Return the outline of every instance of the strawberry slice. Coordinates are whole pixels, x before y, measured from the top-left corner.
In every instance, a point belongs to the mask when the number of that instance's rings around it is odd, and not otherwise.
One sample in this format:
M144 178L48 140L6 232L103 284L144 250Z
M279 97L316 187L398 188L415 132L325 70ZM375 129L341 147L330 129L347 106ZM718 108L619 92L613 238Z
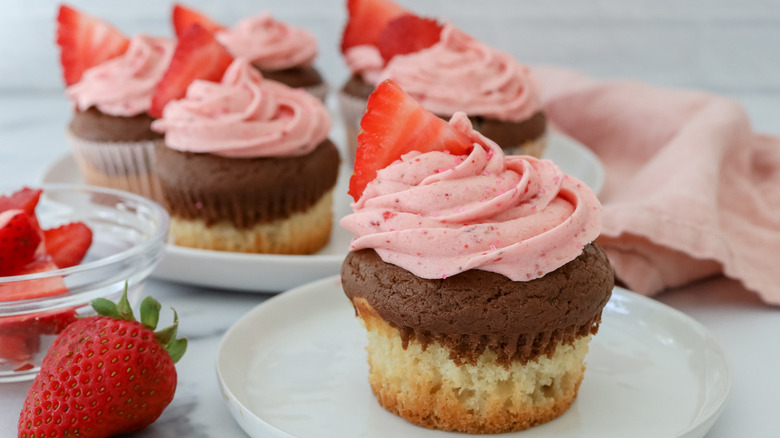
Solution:
M149 113L158 118L162 116L163 109L169 101L184 97L188 86L195 80L219 81L232 61L232 57L227 51L215 38L213 34L198 24L193 24L180 38L168 69L157 86Z
M12 209L17 209L22 210L29 215L33 215L41 194L43 192L39 189L32 189L25 187L9 196L0 196L0 213Z
M40 347L40 341L39 337L30 338L23 335L4 335L0 334L0 365L4 362L9 362L16 367L15 371L20 371L31 368L34 357L38 352Z
M80 222L75 222L52 229L44 230L44 238L46 251L52 258L54 263L60 268L66 268L79 264L84 257L90 246L92 241L92 232L88 226Z
M400 6L389 0L348 0L347 6L348 10L348 20L342 36L341 50L344 54L348 48L359 45L376 45L379 34L390 21L397 17L408 13L408 11Z
M36 220L23 210L13 209L0 213L0 276L14 275L33 260L36 251L41 241L41 235Z
M71 308L60 310L55 310L24 315L5 317L0 317L0 335L8 336L25 335L30 337L42 335L51 335L60 333L68 325L77 319L77 313L75 309Z
M123 54L129 45L129 39L111 25L95 17L80 12L66 5L61 5L58 14L57 42L61 50L61 62L65 83L69 86L79 81L84 71L103 62Z
M404 54L417 52L436 44L440 39L441 33L443 26L439 24L436 20L423 18L411 14L407 14L391 20L380 33L377 40L377 46L386 63L394 56Z
M181 38L192 25L198 24L206 30L210 32L215 33L225 28L205 15L195 10L179 4L174 4L172 15L173 24L177 38Z
M361 132L358 137L358 145L353 175L350 180L349 193L357 202L368 183L375 179L378 170L385 168L405 154L412 151L426 152L435 151L448 151L456 155L468 154L473 147L471 140L464 134L456 130L448 123L424 108L393 81L387 80L379 85L369 98L366 112L361 121Z
M63 279L61 276L54 276L45 278L33 280L26 280L15 282L0 283L0 302L32 299L61 294L68 292ZM59 269L57 265L53 262L50 256L45 255L35 260L14 273L19 276L39 273L51 271Z

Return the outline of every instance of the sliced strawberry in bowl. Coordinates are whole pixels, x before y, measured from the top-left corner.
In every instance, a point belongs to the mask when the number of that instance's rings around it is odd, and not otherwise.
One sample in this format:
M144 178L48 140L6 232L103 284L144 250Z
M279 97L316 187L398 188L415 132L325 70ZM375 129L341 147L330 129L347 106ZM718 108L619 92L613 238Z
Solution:
M348 0L347 4L348 14L348 20L343 33L341 45L341 50L344 54L348 48L360 45L376 45L378 37L386 25L395 18L409 13L406 9L389 0Z
M193 24L180 38L168 69L156 88L149 114L158 118L162 116L163 109L168 102L184 97L188 86L195 80L219 81L233 59L229 52L216 40L213 33L208 31L198 24Z
M417 52L436 44L440 39L443 26L439 24L436 20L419 17L411 14L407 14L394 19L388 23L379 35L377 41L377 47L386 63L395 56L400 55Z
M25 187L20 190L8 196L0 196L0 213L12 209L17 209L25 211L28 215L34 215L36 207L40 198L42 191L39 189L33 189Z
M77 265L82 261L90 246L92 241L92 231L86 224L79 222L75 222L44 231L44 240L47 252L52 258L57 267L61 268L65 268Z
M191 8L189 8L180 4L174 4L172 12L172 17L173 25L177 38L181 38L189 28L196 24L198 24L206 30L210 32L215 33L225 28L202 13Z
M34 217L22 210L12 209L0 213L0 276L16 275L23 267L32 262L41 240L41 234Z
M123 54L129 45L129 39L111 25L95 17L81 12L66 5L61 5L58 14L57 43L61 49L60 57L65 82L68 86L78 82L84 72L91 67Z
M375 179L378 170L385 168L405 154L412 151L426 152L435 151L448 151L453 154L460 155L467 154L473 147L471 140L464 134L455 129L448 123L426 109L390 79L379 85L369 98L366 112L361 121L361 131L359 135L353 174L350 180L349 193L357 202L368 183Z

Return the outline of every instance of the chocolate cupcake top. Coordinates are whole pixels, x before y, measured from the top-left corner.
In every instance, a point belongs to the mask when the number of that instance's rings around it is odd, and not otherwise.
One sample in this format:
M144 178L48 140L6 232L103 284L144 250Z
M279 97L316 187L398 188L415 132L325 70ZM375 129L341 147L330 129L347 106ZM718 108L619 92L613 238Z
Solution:
M175 43L167 38L139 35L130 39L128 49L122 55L97 65L85 71L80 80L66 89L66 94L78 111L84 112L93 107L104 114L113 116L130 117L145 113L149 110L156 86L167 69L174 51Z
M183 152L208 153L233 158L245 158L304 155L309 153L327 138L331 125L331 120L322 102L301 89L293 89L283 84L266 79L244 58L237 58L226 71L220 83L196 80L188 88L184 99L169 102L165 107L162 118L154 122L152 127L155 131L164 132L166 146Z
M401 267L421 278L442 279L473 269L499 273L514 281L528 281L544 276L578 257L585 246L596 238L600 231L600 204L591 189L575 178L565 175L553 162L526 156L505 156L497 145L474 130L465 114L457 113L448 124L471 141L474 146L467 155L455 155L446 151L410 152L380 171L353 205L354 213L343 218L340 224L355 235L350 250L373 248L384 261Z

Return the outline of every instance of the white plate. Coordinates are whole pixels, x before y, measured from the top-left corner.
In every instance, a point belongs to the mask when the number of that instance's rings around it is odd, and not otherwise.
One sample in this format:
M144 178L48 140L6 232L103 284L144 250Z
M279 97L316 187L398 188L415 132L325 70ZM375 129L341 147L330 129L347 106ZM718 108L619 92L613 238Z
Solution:
M427 430L410 424L380 407L371 392L368 382L364 332L357 320L336 276L306 285L270 299L249 312L228 331L221 342L216 365L218 377L228 408L240 426L252 437L343 438L357 437L374 438L444 438L465 435ZM564 415L553 421L529 430L501 436L529 438L555 437L602 438L702 438L711 427L721 412L732 383L725 357L710 333L693 319L661 303L616 287L612 298L604 310L601 328L590 344L586 373L576 401Z
M247 291L280 292L340 272L341 263L346 255L351 235L335 223L329 244L316 254L303 256L234 253L204 250L181 247L170 244L166 246L164 257L151 276L156 278L200 286ZM545 158L553 160L565 173L579 178L598 193L604 181L604 173L600 161L587 147L554 131L550 136ZM65 155L58 160L43 174L42 183L84 183L72 155ZM334 217L338 219L351 212L349 204L351 199L347 194L348 180L353 170L347 165L342 165L334 197Z

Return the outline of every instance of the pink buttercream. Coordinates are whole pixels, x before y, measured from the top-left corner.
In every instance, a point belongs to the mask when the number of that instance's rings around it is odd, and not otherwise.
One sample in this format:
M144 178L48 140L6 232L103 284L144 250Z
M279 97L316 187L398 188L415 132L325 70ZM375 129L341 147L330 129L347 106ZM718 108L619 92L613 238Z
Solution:
M232 28L220 31L216 35L217 40L226 47L234 57L243 57L248 59L255 65L265 70L280 70L293 67L311 65L317 53L317 42L313 35L303 29L291 26L275 20L268 12L242 20Z
M83 111L93 106L105 114L128 117L146 112L151 107L151 100L157 84L167 69L176 44L168 38L137 35L131 39L128 49L123 55L97 65L85 71L80 81L66 89L66 95L79 110Z
M540 277L576 258L585 246L596 238L600 231L600 204L592 190L579 180L565 175L550 160L540 160L527 156L505 156L497 145L474 131L464 113L456 113L450 122L456 129L469 135L476 145L469 155L457 156L441 152L411 152L379 172L353 207L354 213L343 218L340 225L355 234L351 250L373 248L385 262L399 266L422 278L445 278L470 269L478 269L499 273L515 281L526 281Z
M271 156L303 155L311 151L328 136L331 125L331 119L321 101L300 89L293 89L283 84L266 79L243 58L237 58L226 71L220 83L198 80L189 85L185 98L168 103L164 109L162 118L153 122L152 129L165 133L165 142L167 146L177 150L241 158Z
M356 47L346 52L346 61L353 73L361 74L364 80L377 85L387 79L392 79L430 111L442 115L451 115L458 111L464 111L471 115L485 116L507 121L524 121L542 108L535 82L531 78L528 68L518 62L510 55L481 43L450 24L444 24L440 41L430 47L414 53L394 56L385 67L377 63L378 50L371 46Z

